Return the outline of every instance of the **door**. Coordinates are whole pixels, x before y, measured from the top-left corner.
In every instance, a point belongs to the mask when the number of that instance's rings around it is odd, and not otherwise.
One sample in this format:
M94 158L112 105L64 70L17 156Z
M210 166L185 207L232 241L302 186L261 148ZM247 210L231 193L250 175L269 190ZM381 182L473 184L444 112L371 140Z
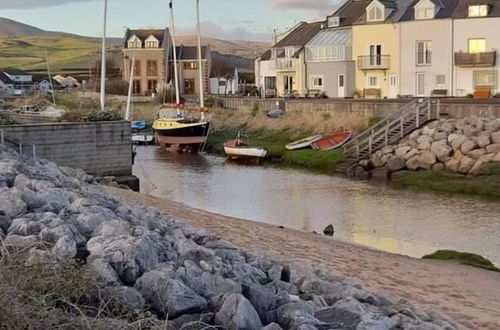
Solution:
M189 94L194 94L195 92L195 84L194 79L185 79L184 93Z
M345 75L343 74L339 74L338 77L338 97L343 98L346 96L345 89Z
M370 45L370 66L377 66L381 65L381 57L382 53L381 48L383 46L379 45Z
M417 96L425 96L425 74L423 73L417 73L416 84L417 91L416 92Z
M389 79L389 98L397 98L397 75L395 74L390 74Z

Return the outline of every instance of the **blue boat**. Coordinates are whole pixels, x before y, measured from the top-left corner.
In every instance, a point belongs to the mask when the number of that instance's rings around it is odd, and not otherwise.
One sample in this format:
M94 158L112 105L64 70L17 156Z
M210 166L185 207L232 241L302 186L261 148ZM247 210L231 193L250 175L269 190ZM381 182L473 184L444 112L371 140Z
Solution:
M267 112L267 116L271 118L279 118L283 116L284 112L284 111L279 109L275 109Z
M147 125L145 121L135 121L131 123L132 127L132 129L139 131L144 129L147 128Z

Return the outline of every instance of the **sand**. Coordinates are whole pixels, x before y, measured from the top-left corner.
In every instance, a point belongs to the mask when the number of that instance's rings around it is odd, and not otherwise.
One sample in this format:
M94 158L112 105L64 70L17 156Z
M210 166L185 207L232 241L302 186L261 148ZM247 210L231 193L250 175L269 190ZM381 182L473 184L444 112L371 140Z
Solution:
M345 276L358 278L364 287L376 292L381 291L390 292L400 295L414 305L446 316L466 329L500 329L500 273L493 272L448 262L417 259L375 250L365 247L342 242L326 237L290 229L281 229L267 224L238 219L194 209L179 203L116 188L105 187L109 193L128 200L158 208L166 213L195 227L202 228L217 236L228 240L243 249L271 255L293 261L305 261L328 266Z

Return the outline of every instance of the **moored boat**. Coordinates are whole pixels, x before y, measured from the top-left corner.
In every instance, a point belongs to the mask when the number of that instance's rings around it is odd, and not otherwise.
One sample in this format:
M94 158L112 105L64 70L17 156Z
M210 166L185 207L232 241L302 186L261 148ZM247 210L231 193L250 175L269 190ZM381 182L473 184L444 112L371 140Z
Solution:
M311 144L312 148L316 150L322 151L333 150L341 147L351 139L352 135L352 131L347 131L338 133L327 136Z
M242 133L238 133L236 139L228 141L224 143L224 150L226 155L229 159L236 160L242 160L249 159L259 161L263 159L267 156L268 152L264 147L249 146L248 137L246 142L242 137Z
M298 150L308 148L310 148L312 144L313 143L323 138L323 135L313 135L315 136L310 136L300 140L287 144L285 147L288 150Z
M205 143L210 129L210 122L192 118L180 118L169 118L159 119L154 122L153 127L156 137L156 143L163 147L169 147L173 145L184 146L188 145L192 147L196 145L200 145Z

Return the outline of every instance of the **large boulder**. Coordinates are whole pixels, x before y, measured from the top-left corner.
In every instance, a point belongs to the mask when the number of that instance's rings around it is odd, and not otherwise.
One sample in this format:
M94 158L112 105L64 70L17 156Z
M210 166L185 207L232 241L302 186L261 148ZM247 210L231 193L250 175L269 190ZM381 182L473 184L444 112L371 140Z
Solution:
M437 141L439 142L434 142L431 146L430 151L435 154L439 161L443 162L449 157L453 150L446 144L446 140L441 140L445 142Z
M478 158L476 162L469 172L471 174L475 174L479 173L482 166L490 162L494 159L495 155L493 154L484 154Z
M411 149L412 151L412 147L408 146L402 146L400 147L399 147L395 150L395 154L396 156L401 158L405 158L405 156Z
M492 144L493 142L495 144L500 143L500 131L496 131L498 132L494 132L491 134L491 138Z
M361 321L363 316L366 312L360 302L353 298L346 298L337 302L332 306L319 310L315 313L315 317L319 320L323 322L327 323L333 328L351 329L355 329Z
M474 140L470 139L466 139L461 146L460 149L463 154L467 154L471 151L475 149L477 146L476 142Z
M50 189L43 190L37 193L34 198L29 201L29 209L39 209L44 211L48 211L52 212L57 213L70 205L70 194L65 190L61 188L48 188Z
M64 262L68 262L72 259L76 257L77 253L77 245L73 237L63 236L57 241L52 250L55 256L60 260Z
M406 161L407 160L408 160L419 154L419 150L415 148L413 148L407 152L404 157Z
M420 165L419 164L419 159L418 155L415 156L407 160L405 164L408 169L411 170L416 170L418 169Z
M471 170L474 165L476 161L473 159L467 156L465 156L461 161L458 170L458 172L463 174L467 174Z
M9 228L11 224L13 218L25 213L27 210L27 205L18 194L14 194L5 192L0 192L0 227L6 232Z
M485 149L487 153L493 153L495 154L500 153L500 143L496 143L498 144L491 144L487 146L486 147Z
M403 157L396 156L392 156L388 161L388 166L389 170L393 172L401 170L405 168L406 166L405 161Z
M486 154L486 150L484 149L477 149L470 151L467 155L467 156L476 160L478 159L485 154Z
M468 138L464 135L457 135L456 138L453 139L453 141L451 141L451 145L454 151L460 150L460 149L462 145L467 139Z
M260 330L263 326L258 314L250 302L241 294L230 294L225 298L221 307L215 315L215 323L227 329L238 330Z
M457 160L453 158L449 158L445 163L445 167L449 170L455 172L457 172L460 165L460 161Z
M480 148L484 148L490 144L491 144L490 132L481 132L477 138L475 140L477 144Z
M99 206L91 206L93 207L86 209L88 210L82 209L83 213L79 214L74 221L74 224L79 231L87 238L91 238L92 234L100 224L106 221L115 220L118 218L116 216L110 209Z
M419 167L423 169L431 169L433 164L434 165L437 161L437 157L436 156L433 152L429 151L423 151L418 157Z
M285 304L274 310L267 312L267 320L274 320L284 329L299 329L302 327L314 327L325 326L325 323L317 319L314 315L314 304L311 302L306 302L302 300L298 300L298 301Z
M286 303L290 302L289 295L282 291L276 289L276 288L268 286L264 286L257 284L252 284L243 286L243 294L250 302L254 307L258 313L262 321L267 323L273 320L267 320L267 313L268 311L277 309L280 306Z
M148 305L159 314L166 316L170 319L175 318L184 314L192 314L204 312L207 307L207 303L206 299L200 296L193 290L187 286L181 281L171 277L173 275L163 270L154 270L146 273L138 279L135 286L141 293Z

